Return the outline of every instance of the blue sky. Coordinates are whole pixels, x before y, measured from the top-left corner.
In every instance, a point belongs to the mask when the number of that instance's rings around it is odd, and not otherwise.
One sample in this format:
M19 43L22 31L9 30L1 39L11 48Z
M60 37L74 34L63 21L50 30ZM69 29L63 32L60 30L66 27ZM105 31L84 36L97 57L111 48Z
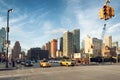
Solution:
M106 32L105 36L110 35L113 37L113 41L119 41L120 44L120 4L119 6L120 0L111 0L111 2L109 5L114 7L115 9L115 17L107 21L101 20L99 19L98 14L100 8L104 5L105 1L106 0L0 0L0 28L2 27L6 27L6 14L8 9L12 8L14 10L11 14L10 12L10 33L11 47L13 47L13 46L16 41L20 41L21 47L24 49L28 49L32 47L40 47L46 43L54 38L59 38L64 35L63 34L64 32L69 30L70 31L77 28L81 30L80 35L81 41L88 35L90 35L92 37L102 38L101 37L103 25L105 22L107 25Z

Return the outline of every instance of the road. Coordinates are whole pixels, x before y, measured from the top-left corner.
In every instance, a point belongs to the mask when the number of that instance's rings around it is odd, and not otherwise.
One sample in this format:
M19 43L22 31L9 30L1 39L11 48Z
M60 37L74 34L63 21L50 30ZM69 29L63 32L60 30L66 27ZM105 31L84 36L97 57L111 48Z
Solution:
M37 68L19 69L15 70L3 71L0 72L0 80L119 80L120 78L120 65L93 65L91 66L82 66L66 67L59 67L61 66L46 68L39 68L41 67Z
M36 68L40 68L40 67L39 63L34 63L34 66L30 67L25 67L25 66L20 64L16 66L20 67L18 68L21 69L27 69ZM61 65L58 63L51 63L52 67L57 67Z

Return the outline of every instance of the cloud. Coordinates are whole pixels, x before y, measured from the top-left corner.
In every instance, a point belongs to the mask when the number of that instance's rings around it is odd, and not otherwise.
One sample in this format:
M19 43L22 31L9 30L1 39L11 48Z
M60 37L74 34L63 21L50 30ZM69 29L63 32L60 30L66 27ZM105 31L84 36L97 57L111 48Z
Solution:
M51 35L47 35L44 33L45 31L50 29L51 30L53 29L51 28L52 26L51 24L53 23L46 21L45 24L42 24L43 20L42 18L43 18L50 12L48 11L47 11L43 13L41 12L43 11L40 11L44 9L38 9L39 10L35 10L35 12L33 11L32 13L24 12L24 14L22 15L18 15L11 17L10 22L10 39L12 42L11 41L11 46L14 46L14 44L16 41L20 41L21 45L22 48L29 49L30 47L34 47L41 46L41 43L42 45L44 41L45 42L48 38L49 40L49 36ZM17 14L19 13L19 11L18 9L17 12L14 13ZM39 11L39 15L38 13Z
M120 32L120 23L116 23L118 24L115 24L111 27L108 28L108 33L113 33Z
M45 36L47 36L45 40L44 38L44 40L48 41L52 39L58 38L63 35L63 32L67 29L60 27L58 24L57 27L55 23L50 21L45 21L47 22L44 22L42 29L44 37Z
M101 39L103 28L103 24L104 26L105 21L100 20L98 16L98 12L100 8L104 2L101 1L96 2L98 3L100 2L100 4L96 5L98 4L92 5L94 4L90 4L94 2L86 3L84 3L86 8L83 8L83 0L67 0L67 9L66 7L67 14L70 13L76 20L76 24L79 26L80 30L81 40L85 39L86 36L89 35L92 37L95 37ZM112 27L106 27L105 36L110 35L114 36L113 37L113 41L120 41L120 38L117 36L119 36L120 28L119 30L120 26L120 23L117 23L117 21L115 25L114 22L110 21L109 24L110 25L112 25ZM73 19L74 21L73 17L72 19L68 19L72 21ZM118 17L117 15L117 20L119 20ZM115 22L115 19L111 19L114 20Z
M115 41L119 41L119 46L120 44L120 36L119 38L120 34L119 35L120 31L120 23L115 23L117 24L114 24L110 27L107 29L106 33L107 35L111 35L112 36L112 40Z
M64 28L58 28L56 29L52 29L48 31L44 32L47 34L52 34L50 35L55 34L57 34L55 35L62 33L66 31Z
M1 5L5 6L3 7L11 8L11 6L5 3L4 0L0 0Z
M29 12L29 9L31 8L27 8L23 9L23 12L21 12L20 8L15 6L16 7L14 12L10 15L10 38L12 43L11 46L13 46L15 41L20 41L21 45L21 47L26 48L41 46L47 42L54 38L58 38L63 35L63 32L67 30L71 30L76 28L80 28L80 32L81 38L82 39L88 35L89 35L92 37L102 38L101 37L103 25L103 22L100 22L99 18L98 17L98 12L101 6L97 6L101 4L94 4L93 6L94 1L88 2L84 0L62 0L65 2L65 6L61 13L62 13L60 16L60 21L57 16L54 21L52 18L51 20L49 19L50 15L51 12L45 7L42 6L42 7L37 6L35 9ZM117 32L117 34L116 35L116 30L118 33L120 29L119 30L120 23L116 23L116 24L109 28L108 29L105 34L109 33L108 34L112 33L115 34L113 37L118 39L119 41L120 39L116 37L119 36ZM6 26L6 22L3 16L1 17L0 18L0 26ZM7 8L11 8L11 6L10 6L2 0L0 3L2 3L3 7ZM102 5L104 2L95 0L97 3L102 2ZM2 14L4 11L5 10L2 10ZM113 23L114 22L110 23L113 24ZM14 6L13 4L12 6Z
M18 21L18 23L26 19L27 18L29 17L25 14L24 14L20 16L18 16L16 17L11 19L10 22L12 24L17 23Z
M73 13L72 16L73 14L76 20L77 25L78 25L81 31L80 35L81 33L81 39L85 39L83 38L88 35L88 34L93 37L101 38L102 30L101 23L99 23L98 19L99 21L98 15L99 7L98 6L94 7L93 6L91 3L90 1L90 3L86 3L82 0L68 0L67 3L68 7L67 8L68 14L69 12ZM83 7L83 4L87 5L85 6ZM88 7L90 8L88 8L86 7ZM87 8L85 8L84 7L85 7Z
M0 17L0 27L6 27L6 22L2 19L4 18Z
M74 28L75 28L76 25L75 25L73 21L74 21L74 17L72 20L69 16L64 16L61 18L61 22L60 23L62 28L67 29L65 30L70 30ZM69 27L69 28L68 29L68 27Z

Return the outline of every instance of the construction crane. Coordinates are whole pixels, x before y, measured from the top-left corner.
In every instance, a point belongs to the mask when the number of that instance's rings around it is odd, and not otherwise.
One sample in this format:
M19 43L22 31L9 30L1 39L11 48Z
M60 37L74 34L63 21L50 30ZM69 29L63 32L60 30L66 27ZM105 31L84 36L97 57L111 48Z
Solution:
M104 38L106 28L106 24L105 23L103 28L101 38L103 42Z

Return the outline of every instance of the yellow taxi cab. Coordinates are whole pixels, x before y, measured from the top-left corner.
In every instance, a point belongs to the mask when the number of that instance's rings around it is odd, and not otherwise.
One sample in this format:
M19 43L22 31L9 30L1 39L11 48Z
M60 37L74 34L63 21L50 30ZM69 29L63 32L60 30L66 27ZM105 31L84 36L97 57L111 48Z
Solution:
M75 61L71 60L69 60L65 59L61 61L60 64L62 66L74 66L75 65Z
M40 67L51 67L51 62L50 64L47 60L43 60L41 61L40 62Z

